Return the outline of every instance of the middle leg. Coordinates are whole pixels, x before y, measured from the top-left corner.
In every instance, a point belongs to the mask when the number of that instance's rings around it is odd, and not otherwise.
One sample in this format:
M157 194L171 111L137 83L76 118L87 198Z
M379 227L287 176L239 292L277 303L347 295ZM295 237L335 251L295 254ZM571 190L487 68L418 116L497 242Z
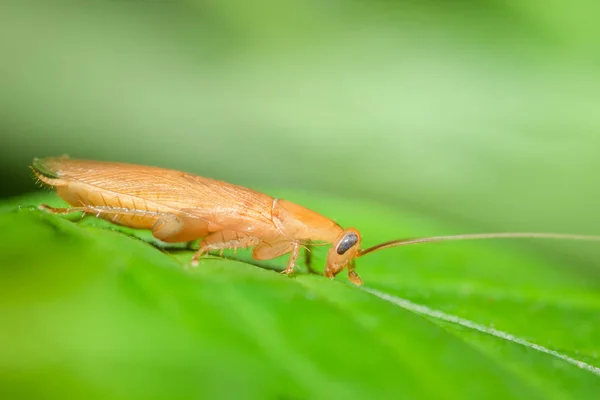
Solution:
M293 274L297 258L299 254L300 248L300 243L294 243L288 263L288 264L286 268L282 273L284 273L288 275Z

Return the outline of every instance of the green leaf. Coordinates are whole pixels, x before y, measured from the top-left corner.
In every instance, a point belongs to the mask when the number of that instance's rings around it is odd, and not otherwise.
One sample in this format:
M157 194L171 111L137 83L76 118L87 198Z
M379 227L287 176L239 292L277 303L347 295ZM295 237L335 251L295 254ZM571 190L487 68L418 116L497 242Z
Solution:
M0 397L5 398L112 398L116 399L187 398L345 398L478 399L487 398L591 399L600 390L599 331L600 287L594 271L580 270L535 252L534 242L505 241L431 244L381 251L359 260L357 269L366 284L361 288L353 286L341 275L334 280L299 272L292 279L273 271L285 265L285 257L258 267L250 263L249 252L202 259L199 268L188 268L189 249L160 249L147 232L135 232L91 217L67 219L37 210L38 203L61 204L55 196L37 194L0 205L0 327ZM367 246L396 237L456 233L459 227L448 227L422 216L358 201L286 193L286 197L335 218L342 225L360 228ZM314 250L314 266L322 269L326 248Z

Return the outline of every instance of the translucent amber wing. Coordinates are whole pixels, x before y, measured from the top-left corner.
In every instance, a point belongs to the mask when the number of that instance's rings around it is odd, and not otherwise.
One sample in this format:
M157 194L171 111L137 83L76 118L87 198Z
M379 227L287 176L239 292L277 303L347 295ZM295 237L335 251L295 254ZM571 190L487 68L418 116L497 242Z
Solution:
M61 158L49 158L36 161L42 166L45 173L49 172L62 179L79 182L101 190L138 198L175 209L186 210L199 216L219 215L233 219L256 219L269 224L271 209L273 199L265 194L235 185L174 170L118 163L76 160Z

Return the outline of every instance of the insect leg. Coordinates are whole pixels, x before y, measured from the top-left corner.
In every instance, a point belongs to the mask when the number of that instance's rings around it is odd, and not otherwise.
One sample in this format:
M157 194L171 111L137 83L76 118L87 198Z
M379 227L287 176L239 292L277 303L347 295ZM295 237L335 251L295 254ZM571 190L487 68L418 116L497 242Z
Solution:
M199 231L198 226L187 221L186 228L196 228L192 235L188 231L183 237L180 233L183 226L183 221L176 215L166 212L129 209L120 207L87 205L83 205L79 207L61 208L56 208L45 205L40 205L39 208L54 214L67 214L75 212L81 212L93 215L118 224L140 229L152 229L154 236L158 239L169 242L180 241L188 241L203 236L207 232Z
M352 260L349 265L348 268L348 277L350 281L356 285L362 285L363 281L362 280L355 271L355 260Z
M41 210L46 211L53 214L68 214L76 212L90 212L90 209L86 207L80 207L60 208L56 208L49 206L45 204L41 204L38 208Z
M173 214L163 214L155 221L152 227L152 233L154 237L160 240L168 242L182 242L186 240L174 240L181 231L183 227L183 221L177 216Z
M197 266L199 258L210 251L215 250L234 249L242 247L248 247L257 245L260 241L258 238L250 236L246 234L233 231L219 231L211 234L207 236L200 242L198 251L194 255L192 259L192 265Z
M294 243L294 244L287 267L286 268L282 273L289 275L293 273L297 258L299 254L300 247L300 243Z
M183 214L167 212L148 212L149 216L154 217L154 223L150 228L154 237L165 242L171 243L184 242L188 242L188 246L193 242L209 233L209 224L206 220L199 217Z

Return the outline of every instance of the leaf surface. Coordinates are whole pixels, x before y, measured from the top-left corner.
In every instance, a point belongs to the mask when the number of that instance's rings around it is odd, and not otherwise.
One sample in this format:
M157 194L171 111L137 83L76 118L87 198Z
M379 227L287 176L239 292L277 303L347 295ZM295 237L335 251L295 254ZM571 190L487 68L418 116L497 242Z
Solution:
M226 258L206 257L197 269L188 268L191 250L157 248L148 233L131 231L88 216L82 220L45 214L34 206L40 203L61 204L54 196L42 193L0 204L0 269L1 311L0 385L3 398L161 398L379 398L446 399L483 398L574 399L593 398L600 388L599 333L600 286L593 271L583 270L535 252L535 243L528 246L511 241L428 244L382 251L359 259L357 270L365 282L364 288L352 286L342 274L334 280L298 271L293 279L275 272L286 264L285 256L258 267L250 263L249 252L226 253ZM335 218L340 224L360 228L366 246L394 238L461 232L421 215L383 208L369 203L288 193L286 197ZM315 269L322 270L326 248L318 247L313 255Z

